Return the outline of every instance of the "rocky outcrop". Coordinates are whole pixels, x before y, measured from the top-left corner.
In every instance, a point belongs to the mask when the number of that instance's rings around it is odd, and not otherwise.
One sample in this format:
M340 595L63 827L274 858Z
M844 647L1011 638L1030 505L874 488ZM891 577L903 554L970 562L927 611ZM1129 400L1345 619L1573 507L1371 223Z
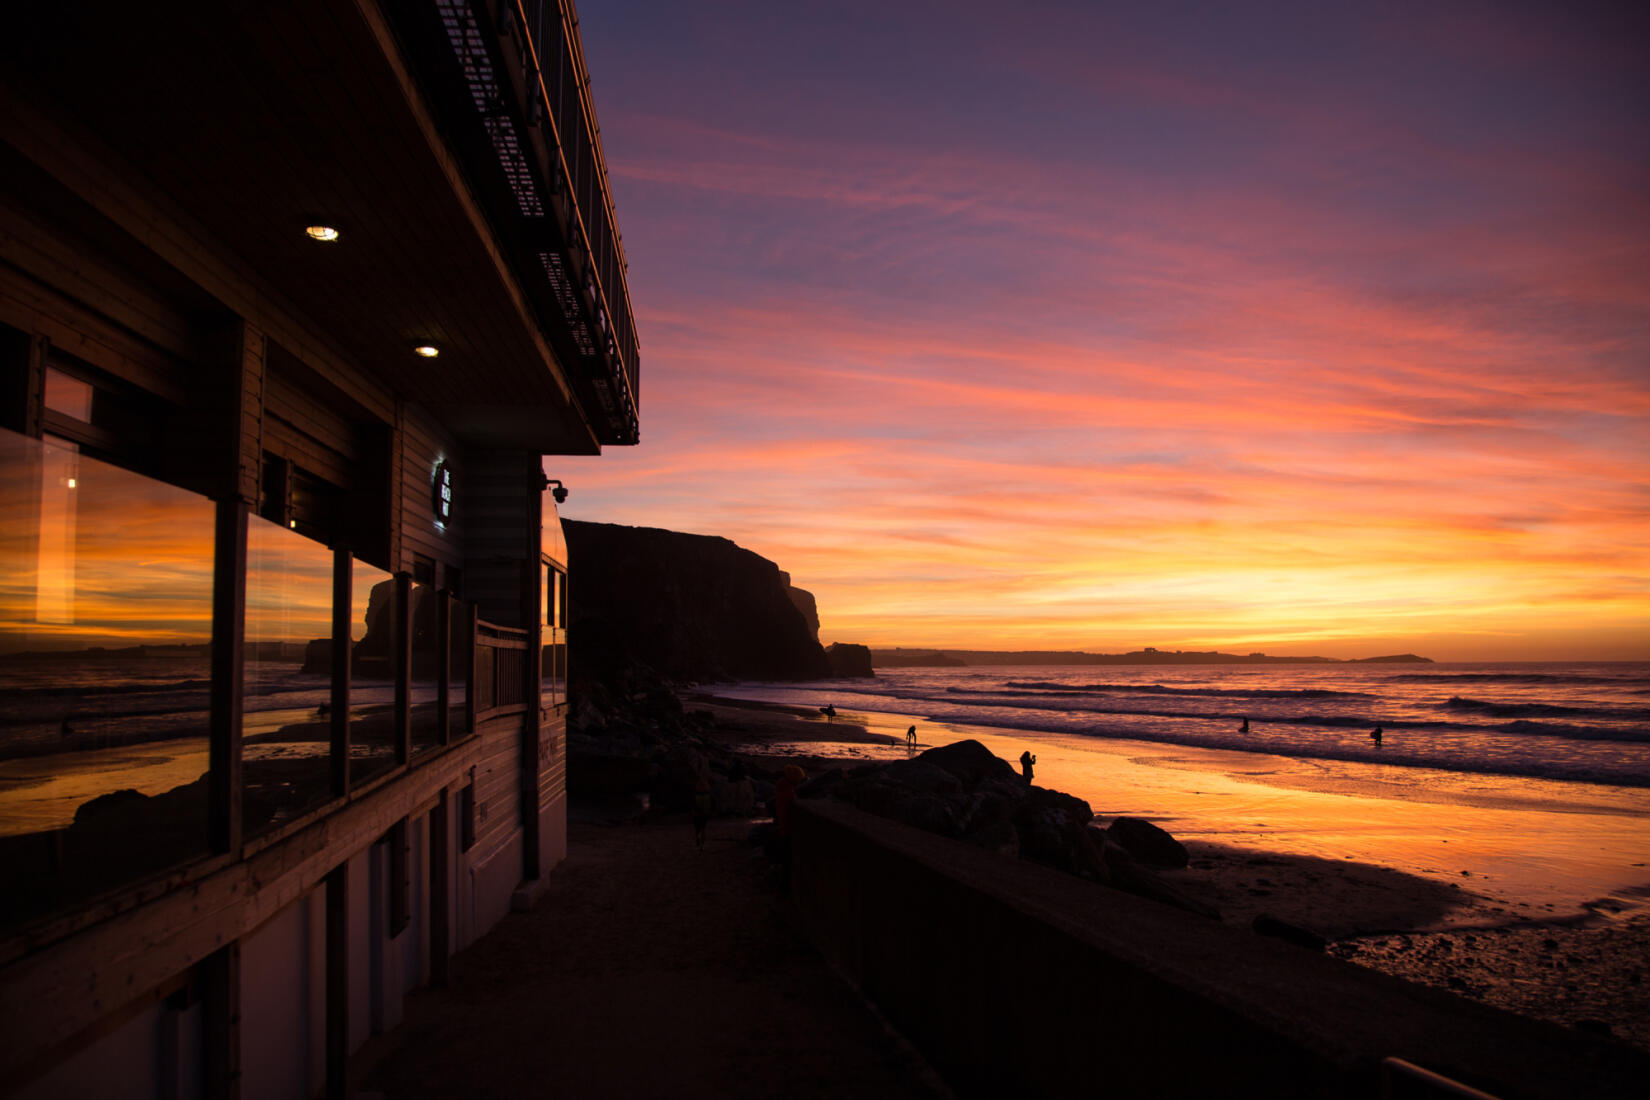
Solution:
M824 650L834 676L841 678L875 677L870 651L867 646L848 643L834 643Z
M1087 802L1063 792L1029 785L1013 768L977 741L969 740L931 749L909 760L829 772L805 784L799 792L803 798L829 797L854 804L860 810L1008 855L1012 855L1205 916L1218 916L1210 907L1189 898L1154 874L1148 863L1171 865L1178 842L1157 827L1136 819L1115 835L1092 824L1093 814ZM1123 838L1146 854L1139 858L1123 843Z
M1113 820L1107 831L1108 837L1137 861L1148 867L1165 870L1183 869L1189 865L1189 855L1184 846L1165 830L1144 819L1120 816Z
M811 592L794 586L788 573L781 571L780 576L792 603L802 615L810 630L813 637L817 640L820 625L815 597Z
M723 538L652 529L564 520L570 566L570 650L577 655L570 670L576 679L611 679L638 665L670 680L811 679L831 676L831 668L809 622L793 601L787 579L774 563Z

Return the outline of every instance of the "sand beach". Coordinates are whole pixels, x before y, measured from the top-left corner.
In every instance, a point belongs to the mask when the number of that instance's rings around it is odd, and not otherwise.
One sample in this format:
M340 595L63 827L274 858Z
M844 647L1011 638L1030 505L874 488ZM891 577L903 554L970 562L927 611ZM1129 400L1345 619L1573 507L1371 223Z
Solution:
M1316 763L1258 754L928 723L915 716L841 709L833 720L807 708L692 694L683 705L714 714L709 736L759 764L799 763L813 775L825 769L906 757L905 728L918 724L918 751L972 736L1007 761L1028 748L1037 755L1035 782L1085 798L1102 821L1121 815L1149 818L1183 840L1192 856L1189 868L1165 874L1179 889L1218 908L1222 922L1247 928L1263 912L1322 934L1338 958L1520 1013L1616 1037L1650 1051L1650 906L1650 791L1554 781L1432 773L1423 768L1320 768Z

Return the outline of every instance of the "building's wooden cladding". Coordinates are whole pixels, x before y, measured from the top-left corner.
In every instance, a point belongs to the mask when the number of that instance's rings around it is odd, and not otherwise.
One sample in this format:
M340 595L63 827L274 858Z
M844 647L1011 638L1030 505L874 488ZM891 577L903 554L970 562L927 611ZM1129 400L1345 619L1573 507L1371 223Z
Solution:
M399 569L411 571L414 555L420 555L441 565L444 570L463 567L463 543L468 505L456 512L444 528L437 525L433 507L432 492L434 472L437 462L446 462L457 482L461 477L464 466L459 443L431 414L415 403L403 406L400 502L402 541ZM452 587L443 580L442 587Z
M527 628L537 620L538 592L534 579L538 572L541 474L537 460L518 452L472 450L465 455L465 467L458 481L469 531L464 562L466 597L478 605L482 619L514 628Z
M475 852L479 859L485 859L504 845L521 826L521 788L518 765L521 741L521 715L517 712L483 722L479 732L482 747L474 768L475 828Z

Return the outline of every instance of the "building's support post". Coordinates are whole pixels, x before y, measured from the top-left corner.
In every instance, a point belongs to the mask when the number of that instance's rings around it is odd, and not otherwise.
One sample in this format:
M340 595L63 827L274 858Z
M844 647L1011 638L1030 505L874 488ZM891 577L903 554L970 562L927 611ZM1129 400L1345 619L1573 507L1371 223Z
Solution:
M524 496L528 521L526 525L528 570L523 579L521 622L527 627L527 648L524 673L523 700L526 704L521 739L521 817L523 829L523 879L529 881L538 880L542 869L540 818L540 796L542 693L542 640L544 629L544 586L547 582L546 571L541 561L542 461L535 455L529 455L526 490Z
M350 713L351 635L353 593L352 578L352 558L349 549L341 547L334 549L331 684L330 761L333 796L346 797L350 789Z
M451 679L454 670L451 655L453 598L450 592L444 589L437 593L436 643L439 647L437 661L438 695L437 703L438 719L438 743L443 746L451 743L450 709L451 705Z
M42 430L45 367L49 350L49 341L45 335L18 333L14 336L9 333L0 339L0 404L0 426L32 438L39 438Z
M243 820L242 722L244 701L244 654L248 516L257 504L261 483L262 411L268 340L260 330L239 320L229 334L230 381L214 399L222 415L212 433L214 498L216 502L214 580L209 727L208 827L210 850L239 858L242 850Z
M241 1086L241 1032L240 1023L241 965L239 940L220 949L202 962L204 1043L204 1093L210 1097L238 1100Z
M449 807L450 803L448 790L444 787L438 795L436 804L429 813L429 867L430 979L432 986L444 986L448 981L451 932L450 885L452 832Z
M466 606L467 632L468 644L466 648L468 667L466 674L468 679L468 688L466 694L466 733L475 733L477 724L478 671L479 611L477 604L471 603Z
M249 506L244 499L237 498L216 503L213 623L210 658L211 680L209 723L209 834L211 850L240 858L243 837L242 715L244 700L244 634L246 602L247 526Z
M397 628L393 641L395 647L393 664L396 681L394 698L395 756L398 765L407 766L411 756L411 729L410 706L412 663L412 578L410 573L401 570L394 575Z
M346 1100L347 1078L349 1007L349 947L348 940L349 886L348 861L330 871L325 880L326 924L326 1003L325 1020L326 1042L326 1100Z

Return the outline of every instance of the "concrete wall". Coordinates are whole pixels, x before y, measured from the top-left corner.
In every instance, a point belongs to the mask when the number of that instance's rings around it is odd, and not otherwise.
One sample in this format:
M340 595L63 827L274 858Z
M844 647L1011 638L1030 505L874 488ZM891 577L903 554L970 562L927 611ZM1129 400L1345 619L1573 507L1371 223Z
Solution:
M835 804L814 800L799 804L794 834L792 886L808 935L962 1096L1060 1096L1087 1095L1349 1097L1380 1095L1380 1061L1394 1055L1503 1097L1643 1095L1650 1059L1623 1046L1517 1017L1020 861L1008 859Z

